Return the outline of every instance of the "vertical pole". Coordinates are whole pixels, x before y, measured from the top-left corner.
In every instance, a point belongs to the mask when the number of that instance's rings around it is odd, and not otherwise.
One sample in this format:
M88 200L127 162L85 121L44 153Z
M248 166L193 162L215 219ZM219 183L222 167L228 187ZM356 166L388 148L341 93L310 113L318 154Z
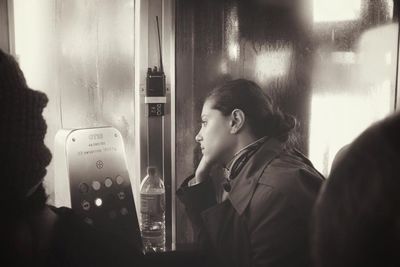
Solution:
M8 53L10 53L10 34L9 15L8 0L0 0L0 49Z
M393 10L394 14L393 15L393 21L397 23L398 29L397 34L398 32L397 45L397 49L396 68L395 89L394 106L394 110L397 110L398 106L399 98L398 90L399 80L399 62L400 42L400 34L399 15L399 5L398 1L394 1L394 5Z

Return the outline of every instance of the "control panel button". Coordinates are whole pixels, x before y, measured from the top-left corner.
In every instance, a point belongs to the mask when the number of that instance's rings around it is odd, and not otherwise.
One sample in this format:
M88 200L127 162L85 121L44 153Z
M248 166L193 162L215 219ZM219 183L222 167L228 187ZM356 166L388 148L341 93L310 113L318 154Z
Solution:
M126 214L127 216L128 212L127 208L123 207L123 209L122 207L120 211L121 213L121 214L125 216Z
M82 208L87 211L88 210L89 210L91 206L89 202L85 200L84 199L81 203Z
M125 192L118 192L117 194L119 199L122 200L124 200L126 197Z
M103 202L101 198L96 198L94 202L97 207L98 207L102 206Z
M124 182L124 178L121 176L119 175L116 177L116 181L118 185L120 185Z
M111 178L109 177L108 176L105 180L104 184L106 185L104 186L108 188L112 186L113 182Z
M93 225L93 220L90 218L86 217L84 220L87 224L92 225Z
M103 161L99 160L96 162L96 166L98 169L102 169L104 166L104 165Z
M86 183L82 183L79 185L79 189L81 193L87 193L89 191L89 187Z
M93 181L92 184L92 188L97 191L101 188L101 186L100 182L96 181Z

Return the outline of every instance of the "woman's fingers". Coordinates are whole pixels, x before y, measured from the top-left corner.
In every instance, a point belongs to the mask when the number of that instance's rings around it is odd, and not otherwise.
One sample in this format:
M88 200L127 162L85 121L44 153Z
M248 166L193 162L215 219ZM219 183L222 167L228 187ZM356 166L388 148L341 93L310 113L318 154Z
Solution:
M208 157L203 156L196 170L195 176L199 183L203 181L209 177L209 173L211 169L212 165L211 161L207 158Z

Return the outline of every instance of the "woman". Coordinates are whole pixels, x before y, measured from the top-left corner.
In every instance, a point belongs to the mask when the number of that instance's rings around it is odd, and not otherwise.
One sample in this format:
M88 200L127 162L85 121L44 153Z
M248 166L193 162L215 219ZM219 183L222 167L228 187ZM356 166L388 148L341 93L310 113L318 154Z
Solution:
M186 179L177 193L184 205L198 235L197 240L209 256L217 265L236 266L275 266L279 267L290 266L309 266L308 230L311 211L321 184L324 178L314 169L310 161L295 149L290 148L288 141L295 124L294 118L283 114L255 83L244 79L238 79L227 83L211 92L206 99L201 114L202 126L195 139L200 145L203 156L194 175ZM210 169L216 165L224 166L227 181L224 185L225 192L221 203L217 203L217 199L210 174Z

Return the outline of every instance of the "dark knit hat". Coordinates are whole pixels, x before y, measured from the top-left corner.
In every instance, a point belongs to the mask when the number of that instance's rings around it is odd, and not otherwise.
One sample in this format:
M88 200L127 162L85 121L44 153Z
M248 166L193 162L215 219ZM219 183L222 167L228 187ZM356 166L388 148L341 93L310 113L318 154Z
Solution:
M0 145L2 153L1 168L2 169L1 176L2 185L0 191L2 195L12 195L15 200L22 200L29 197L39 187L46 173L46 167L49 163L51 159L51 154L44 142L47 127L42 112L48 101L47 96L43 93L28 88L24 76L15 59L9 55L0 50L0 122L1 126L0 135Z

